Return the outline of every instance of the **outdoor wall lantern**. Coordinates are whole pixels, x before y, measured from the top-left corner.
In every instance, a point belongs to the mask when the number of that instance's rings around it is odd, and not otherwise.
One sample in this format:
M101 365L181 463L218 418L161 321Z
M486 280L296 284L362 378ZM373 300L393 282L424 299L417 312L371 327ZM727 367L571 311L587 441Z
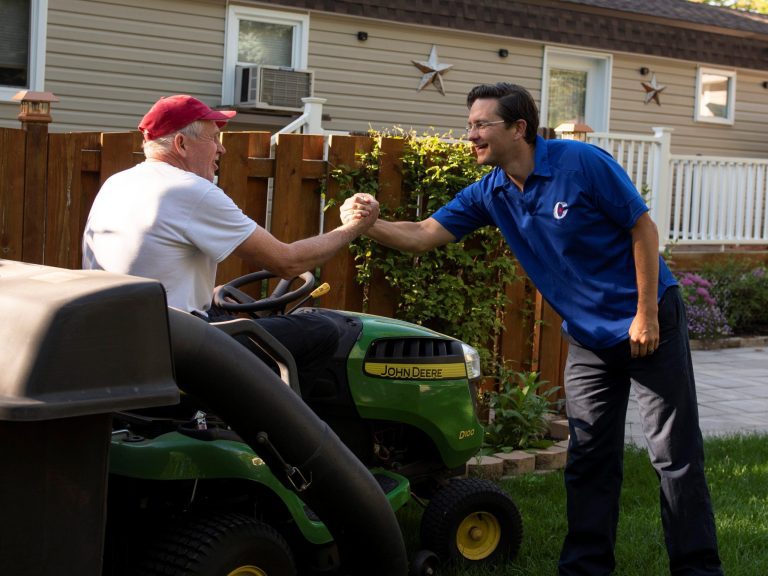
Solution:
M39 92L24 90L16 94L13 99L21 102L20 107L21 110L18 119L22 124L33 123L37 124L42 123L50 123L52 119L50 111L52 102L58 102L60 99L50 92Z
M639 73L644 76L648 74L650 70L649 69L648 67L642 67L639 69Z
M357 39L360 41L367 41L368 37L368 33L364 31L361 31L357 32Z
M508 49L502 48L498 50L498 53L499 57L504 58L508 57L509 55L509 53Z
M575 140L586 142L587 136L588 133L595 132L592 128L586 124L572 120L559 124L554 130L560 139Z

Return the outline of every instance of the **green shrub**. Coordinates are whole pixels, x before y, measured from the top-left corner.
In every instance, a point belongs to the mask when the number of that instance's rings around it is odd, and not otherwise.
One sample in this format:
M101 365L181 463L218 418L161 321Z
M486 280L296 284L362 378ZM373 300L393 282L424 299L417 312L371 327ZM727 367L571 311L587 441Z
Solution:
M356 259L357 281L363 285L366 305L368 295L367 288L376 270L382 275L397 294L395 317L433 329L460 339L479 350L486 374L499 360L493 344L503 328L504 308L508 301L504 287L518 278L516 263L498 229L494 227L484 227L458 242L418 255L392 250L363 237L355 241L350 248ZM400 206L381 205L381 217L388 219L424 220L450 200L463 188L481 178L489 168L477 165L468 142L445 139L451 135L420 134L397 131L394 136L406 138L406 145L403 154L403 198ZM375 144L371 152L358 155L359 167L335 166L330 173L339 184L342 197L358 192L378 193L381 138L393 136L387 133L371 132Z
M710 292L720 305L728 322L735 334L745 335L752 334L768 334L768 271L765 266L756 266L745 261L732 260L732 261L710 264L702 268L701 274L711 282Z
M557 387L538 392L546 382L539 379L539 372L515 372L502 368L498 370L500 379L497 391L488 392L488 401L491 414L490 421L486 428L483 451L487 453L508 452L513 450L543 447L542 442L549 429L549 417L558 412L559 402L550 399L558 391Z

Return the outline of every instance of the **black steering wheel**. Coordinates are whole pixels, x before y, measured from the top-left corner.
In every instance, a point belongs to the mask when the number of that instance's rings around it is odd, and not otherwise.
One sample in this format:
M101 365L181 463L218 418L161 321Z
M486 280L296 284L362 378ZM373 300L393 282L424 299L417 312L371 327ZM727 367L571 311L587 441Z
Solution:
M235 312L255 312L272 311L276 312L283 311L287 304L300 299L310 294L315 286L315 276L310 272L305 272L290 279L281 279L268 297L257 300L239 289L243 286L278 277L267 269L242 276L215 288L213 298L214 304L222 309ZM302 283L298 288L288 291L291 285L296 278L301 279Z

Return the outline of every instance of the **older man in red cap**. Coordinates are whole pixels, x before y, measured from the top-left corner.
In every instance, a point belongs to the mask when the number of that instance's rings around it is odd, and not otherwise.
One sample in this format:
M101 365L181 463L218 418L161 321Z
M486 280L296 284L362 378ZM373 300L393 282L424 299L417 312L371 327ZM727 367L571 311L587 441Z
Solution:
M317 267L371 226L378 216L378 206L375 202L360 209L360 218L326 233L291 243L281 242L243 213L214 182L218 159L226 152L219 139L220 130L237 112L212 109L198 99L184 94L160 99L141 120L139 128L144 135L145 162L112 176L104 183L92 206L83 237L83 267L156 279L165 286L169 305L204 317L208 317L218 264L232 253L258 268L266 269L287 279ZM299 364L326 355L335 344L336 326L318 315L301 314L269 319L265 327L293 352Z

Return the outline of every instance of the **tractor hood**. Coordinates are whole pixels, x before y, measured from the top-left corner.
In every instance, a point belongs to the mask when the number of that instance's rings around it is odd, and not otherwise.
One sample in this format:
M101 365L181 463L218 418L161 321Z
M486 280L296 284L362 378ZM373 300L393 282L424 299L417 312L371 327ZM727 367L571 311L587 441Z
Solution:
M270 467L277 478L287 486L292 486L287 474L296 468L307 482L298 495L325 523L337 543L344 575L398 576L408 573L407 559L400 527L382 489L367 469L316 414L258 358L230 336L200 319L170 308L169 316L175 373L179 388L197 398L228 423L259 455ZM264 434L275 451L265 449Z

